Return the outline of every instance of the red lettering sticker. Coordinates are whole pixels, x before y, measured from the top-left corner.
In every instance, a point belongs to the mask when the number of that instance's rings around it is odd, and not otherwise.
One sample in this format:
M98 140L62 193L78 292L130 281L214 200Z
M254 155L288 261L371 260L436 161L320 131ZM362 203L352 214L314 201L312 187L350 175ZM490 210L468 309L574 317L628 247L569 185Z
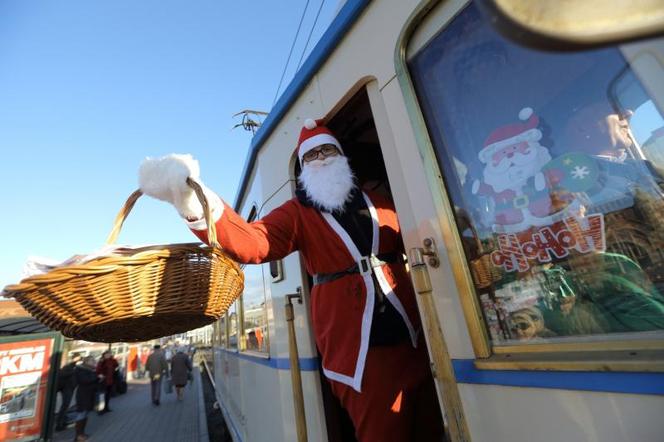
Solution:
M541 263L551 262L554 258L559 259L567 257L570 250L575 250L581 253L600 252L606 251L603 214L594 214L583 218L579 218L572 216L548 226L542 227L524 240L520 239L516 234L498 234L497 239L498 249L491 253L491 258L494 265L502 268L508 272L524 272L530 268L530 261Z

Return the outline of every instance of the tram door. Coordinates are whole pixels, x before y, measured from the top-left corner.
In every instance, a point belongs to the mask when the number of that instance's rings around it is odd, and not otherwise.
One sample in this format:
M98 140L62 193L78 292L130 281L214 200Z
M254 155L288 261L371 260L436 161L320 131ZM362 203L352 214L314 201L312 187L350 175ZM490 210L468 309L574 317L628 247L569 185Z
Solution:
M377 193L392 200L391 190L368 96L366 89L362 88L335 115L327 124L343 146L344 152L348 157L352 169L356 177L359 187L366 191ZM329 442L352 442L356 441L351 420L332 393L328 383L321 370L321 382Z

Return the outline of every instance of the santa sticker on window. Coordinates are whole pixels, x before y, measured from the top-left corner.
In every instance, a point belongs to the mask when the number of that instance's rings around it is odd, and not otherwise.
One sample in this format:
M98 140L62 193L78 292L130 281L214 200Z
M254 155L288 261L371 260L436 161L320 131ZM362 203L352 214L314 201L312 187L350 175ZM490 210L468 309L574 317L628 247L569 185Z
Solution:
M567 214L577 212L579 206L573 194L593 187L597 179L597 166L583 154L570 154L573 158L565 158L563 163L560 157L553 160L548 148L540 143L542 132L538 127L539 119L530 108L524 108L519 113L520 122L497 128L489 135L478 155L479 160L484 166L482 180L475 180L472 186L472 193L487 198L489 202L488 219L496 233L510 233L523 231L533 226L544 226L562 220Z
M604 250L604 225L602 214L582 216L583 210L576 196L580 192L592 193L598 185L598 166L593 158L585 154L568 153L553 159L547 147L540 143L542 132L538 127L540 122L533 109L526 107L519 112L519 122L499 127L490 133L477 156L483 165L482 180L473 181L472 193L487 200L486 209L482 213L484 220L497 235L499 250L492 255L493 262L508 271L525 271L530 267L529 260L548 262L553 258L564 258L572 248L582 253Z

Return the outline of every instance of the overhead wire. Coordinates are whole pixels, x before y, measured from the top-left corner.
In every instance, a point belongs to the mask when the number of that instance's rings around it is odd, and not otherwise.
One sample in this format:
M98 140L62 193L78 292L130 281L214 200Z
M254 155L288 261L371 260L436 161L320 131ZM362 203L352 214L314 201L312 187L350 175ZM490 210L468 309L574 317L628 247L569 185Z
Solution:
M279 93L282 84L290 61L296 43L300 32L301 28L310 0L306 0L305 6L300 19L295 36L292 43L286 63L283 70L273 102L272 107L276 103Z
M322 0L319 7L312 26L311 28L304 47L297 65L296 72L299 70L301 64L307 49L309 43L316 25L324 4L326 0Z

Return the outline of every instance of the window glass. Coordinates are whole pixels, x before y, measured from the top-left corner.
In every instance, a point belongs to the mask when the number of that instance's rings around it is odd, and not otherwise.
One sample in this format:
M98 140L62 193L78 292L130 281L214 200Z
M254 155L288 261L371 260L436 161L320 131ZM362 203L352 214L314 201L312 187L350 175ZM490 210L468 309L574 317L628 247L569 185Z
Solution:
M226 329L227 317L225 313L218 321L214 323L213 334L213 345L223 348L226 347Z
M266 297L263 276L263 266L259 265L244 265L243 269L245 280L244 290L241 299L242 305L242 329L244 343L243 350L262 352L268 352L267 333L267 318ZM257 218L258 212L257 207L253 205L247 217L248 223L253 221Z
M634 45L574 53L544 52L518 46L500 37L471 4L409 61L409 67L451 201L489 335L495 345L588 340L620 337L662 338L664 327L664 192L664 70L659 60L664 60L663 40Z
M238 350L238 304L240 301L241 299L232 304L227 313L228 327L228 348L234 350Z
M267 334L267 314L265 298L265 292L263 284L263 274L261 265L247 265L243 268L245 279L245 285L242 297L243 307L243 331L246 350L265 352L268 351L266 338Z

